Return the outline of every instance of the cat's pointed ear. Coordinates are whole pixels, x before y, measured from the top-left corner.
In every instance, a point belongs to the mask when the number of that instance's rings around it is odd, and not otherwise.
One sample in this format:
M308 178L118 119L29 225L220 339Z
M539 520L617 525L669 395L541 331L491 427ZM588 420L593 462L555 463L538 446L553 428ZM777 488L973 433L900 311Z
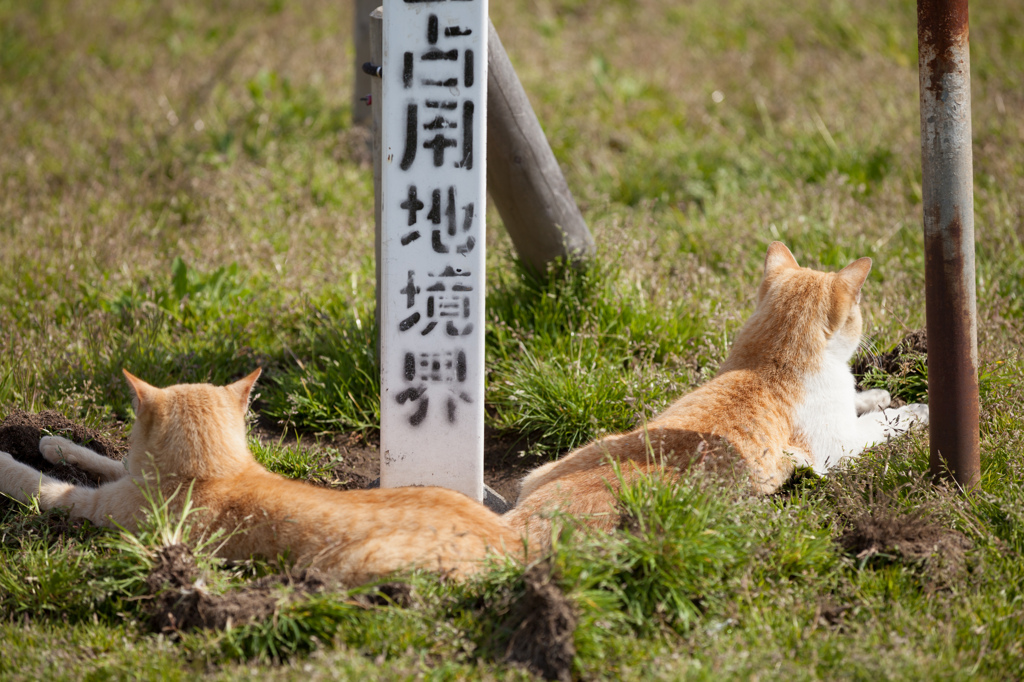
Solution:
M132 407L137 417L153 399L154 395L159 389L136 377L125 369L122 370L128 382L133 394Z
M855 297L859 297L859 293L867 278L872 266L872 259L868 257L863 257L853 262L838 273L838 277L849 289L853 293Z
M852 309L860 300L860 291L870 271L872 263L870 258L865 257L857 260L842 270L837 274L833 291L833 299L828 321L829 327L829 335L835 332L844 322Z
M765 277L781 269L790 268L798 268L799 266L795 258L791 252L782 242L776 241L769 245L766 256L764 273Z
M262 368L258 368L251 373L238 381L231 384L225 387L237 397L240 406L243 412L247 410L251 391L256 381L261 374Z

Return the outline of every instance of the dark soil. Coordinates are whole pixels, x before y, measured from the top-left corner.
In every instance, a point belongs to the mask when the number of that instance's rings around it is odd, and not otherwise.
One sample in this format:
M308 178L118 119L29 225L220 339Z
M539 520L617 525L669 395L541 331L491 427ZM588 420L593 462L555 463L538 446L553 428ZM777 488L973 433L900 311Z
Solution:
M176 544L159 549L155 565L146 581L147 592L153 598L149 610L148 625L152 631L168 634L200 629L219 630L242 625L270 617L283 605L313 595L337 589L339 585L320 572L309 569L267 576L222 594L213 594L205 589L200 581L201 575L192 553L186 545ZM348 601L364 608L391 606L412 607L417 604L417 596L410 585L402 583L385 583L376 586L370 591L354 595Z
M127 439L105 434L72 421L54 411L31 413L14 409L0 424L0 450L11 454L15 459L35 468L50 476L68 482L93 486L98 485L98 479L77 468L64 464L50 464L39 454L39 440L46 435L62 436L115 460L121 460L127 452Z
M345 490L367 488L379 475L379 440L357 433L336 434L328 444L337 452L331 465L329 487Z
M187 546L178 544L165 547L159 551L156 564L146 580L147 590L154 598L150 611L149 626L155 632L170 633L201 629L223 629L270 617L280 606L290 600L329 589L333 585L321 574L310 569L288 574L267 576L238 589L220 595L207 592L198 581L201 575ZM283 593L281 587L291 588Z
M396 606L404 608L413 608L421 603L418 594L411 584L399 582L377 584L370 592L353 595L353 599L366 606Z
M844 548L859 558L880 554L898 555L910 561L923 560L938 554L948 557L955 554L961 557L965 550L970 548L970 543L964 536L935 522L919 510L909 513L901 513L877 507L852 519L850 528L840 536L839 541Z
M908 333L894 348L887 352L874 355L864 355L856 359L851 365L851 369L854 375L861 376L876 368L890 375L906 375L910 370L917 355L927 355L927 338L926 331L922 329Z
M551 565L545 562L532 567L524 573L525 593L511 608L508 619L502 624L501 630L512 630L505 654L505 661L522 665L532 672L549 680L569 681L575 654L574 635L577 619L572 603L554 582Z
M521 481L527 473L547 460L522 454L529 451L529 443L512 436L501 437L488 428L485 432L484 459L484 473L485 483L506 500L510 506L514 506L519 493Z
M922 574L927 576L928 587L937 588L949 584L964 570L967 552L973 546L969 539L943 522L940 517L937 504L919 503L909 512L899 502L895 493L870 489L866 499L856 494L850 494L840 504L840 514L845 517L845 529L836 541L848 552L865 563L896 561L923 568Z
M815 624L838 629L842 627L845 614L851 608L846 605L841 605L836 603L827 597L820 600L817 606L814 621Z

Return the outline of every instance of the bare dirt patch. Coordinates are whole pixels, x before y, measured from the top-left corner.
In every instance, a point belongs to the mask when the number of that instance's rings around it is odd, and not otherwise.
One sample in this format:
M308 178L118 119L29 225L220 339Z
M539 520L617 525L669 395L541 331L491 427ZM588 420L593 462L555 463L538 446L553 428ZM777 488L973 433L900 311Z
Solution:
M890 351L882 353L863 355L854 360L851 364L852 373L857 377L862 377L873 369L877 369L892 376L904 377L915 370L916 362L923 356L927 357L927 337L926 330L922 329L907 333ZM905 403L894 395L893 407L899 406Z
M154 598L150 611L149 626L155 632L170 633L201 629L224 629L230 626L238 626L271 616L280 606L303 596L324 591L331 586L326 577L316 571L306 570L261 578L241 588L222 594L212 594L202 586L200 572L188 547L179 544L165 547L158 552L156 563L146 581L147 590Z
M951 583L965 568L967 551L973 546L970 540L943 521L937 502L920 502L908 510L898 497L899 491L891 492L868 486L867 496L852 491L839 499L839 511L844 520L845 529L837 539L838 543L855 558L865 563L898 561L911 566L921 568L928 588L940 588Z
M524 575L526 593L512 605L508 617L502 625L501 630L511 630L505 654L505 661L522 665L534 673L550 680L571 681L572 662L575 655L574 634L577 622L575 610L572 603L554 581L551 566L545 562L531 567Z
M205 589L201 572L190 549L186 545L176 544L159 549L153 569L146 580L147 593L153 598L149 608L148 626L152 631L168 634L200 629L217 630L240 626L271 617L283 606L313 595L340 589L340 584L321 572L309 569L299 570L266 576L221 594L215 594ZM418 596L409 584L394 582L377 585L371 591L338 598L363 608L395 606L409 608L418 604Z
M0 424L0 450L11 454L15 459L35 468L50 476L68 482L93 486L98 485L98 479L78 468L61 463L51 465L39 454L39 440L46 435L56 435L65 437L98 453L116 460L121 460L127 452L127 439L108 435L75 422L54 411L33 413L13 409Z
M372 591L352 595L355 601L365 606L396 606L404 608L413 608L422 604L420 596L411 584L399 582L391 582L375 585Z

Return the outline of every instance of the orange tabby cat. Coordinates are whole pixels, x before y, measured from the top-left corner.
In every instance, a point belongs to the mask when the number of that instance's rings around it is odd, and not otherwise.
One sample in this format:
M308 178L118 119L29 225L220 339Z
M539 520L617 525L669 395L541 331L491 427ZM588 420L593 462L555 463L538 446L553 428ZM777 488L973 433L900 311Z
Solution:
M532 551L550 543L550 524L545 513L555 509L585 518L590 525L611 529L617 522L614 493L608 487L618 485L611 461L619 462L626 480L662 464L681 470L698 463L718 472L736 472L746 476L755 492L771 493L790 477L797 465L812 467L820 474L843 459L856 456L867 447L907 431L914 422L927 423L927 405L914 404L890 411L888 392L877 390L858 393L848 363L859 344L862 330L859 296L872 262L863 257L836 274L800 268L790 251L779 241L770 245L754 312L738 334L731 352L715 379L682 398L643 427L629 433L605 437L531 472L524 480L516 508L504 516L513 527L528 535Z
M222 388L198 383L158 389L124 371L133 391L137 420L130 437L130 450L123 465L60 437L43 437L40 443L41 454L50 462L66 461L100 476L106 482L98 488L81 487L55 480L15 460L6 453L0 453L0 491L23 501L38 494L40 508L69 507L73 516L84 517L99 525L120 524L131 531L141 520L145 503L140 484L158 485L166 500L178 489L192 485L192 499L207 533L219 528L233 533L218 552L227 559L242 559L255 555L271 559L287 554L299 564L329 571L350 583L364 582L404 568L425 568L456 576L467 576L481 566L488 552L512 552L523 544L502 519L482 505L457 492L436 487L342 491L316 487L271 473L257 463L247 448L245 418L250 392L261 370L257 370L242 380ZM174 499L180 511L184 492Z

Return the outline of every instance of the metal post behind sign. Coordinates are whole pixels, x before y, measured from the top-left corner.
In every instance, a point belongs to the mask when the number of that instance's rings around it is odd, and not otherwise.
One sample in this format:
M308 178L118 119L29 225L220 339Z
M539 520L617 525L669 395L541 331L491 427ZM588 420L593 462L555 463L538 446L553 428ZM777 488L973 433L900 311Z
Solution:
M979 445L979 404L974 242L968 0L918 0L919 67L921 114L923 212L926 264L926 302L930 417L930 462L933 475L943 474L947 469L964 489L977 485L980 478Z
M362 64L372 59L371 52L370 15L379 4L379 0L355 0L353 10L353 49L355 54L354 63L352 106L352 121L354 125L367 125L372 123L372 115L371 108L367 106L366 96L371 93L372 85L372 78L362 70Z
M381 270L381 486L438 485L461 491L474 499L483 500L484 271L488 0L434 1L386 0L383 12Z

